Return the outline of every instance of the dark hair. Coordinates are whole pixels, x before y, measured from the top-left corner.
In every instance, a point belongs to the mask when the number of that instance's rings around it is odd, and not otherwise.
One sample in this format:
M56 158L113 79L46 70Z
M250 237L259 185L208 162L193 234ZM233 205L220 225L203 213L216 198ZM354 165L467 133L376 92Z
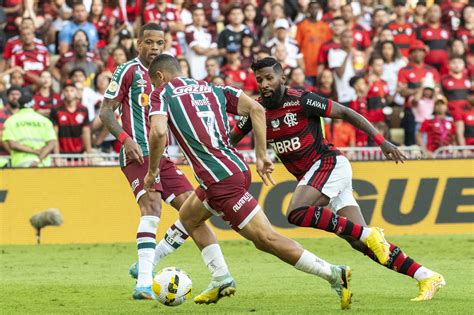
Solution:
M181 67L178 60L174 57L168 54L161 54L156 57L153 60L150 64L148 72L149 72L150 78L154 76L158 70L164 70L172 72L177 72L181 71Z
M354 76L349 80L349 84L353 89L354 87L357 82L358 81L362 79L363 81L364 79L364 77L360 75L355 75L357 76Z
M74 48L74 44L76 35L79 33L83 33L85 36L87 44L88 50L89 50L90 43L88 34L84 31L84 30L80 29L78 30L73 34L71 42L71 47Z
M235 4L231 5L228 9L226 13L226 17L234 10L240 10L243 14L243 10L240 4Z
M387 12L387 8L384 6L377 6L374 11L373 14L374 15L378 12L380 11Z
M371 55L369 59L368 65L372 66L374 61L378 59L382 59L380 60L384 61L383 56L378 52L374 51Z
M271 57L266 57L264 58L256 61L252 63L251 68L254 72L255 72L263 68L270 67L278 74L280 75L285 74L281 65L275 58Z
M188 70L188 77L191 78L192 78L191 66L190 65L188 60L184 57L179 57L177 58L178 62L178 63L183 62L185 62L187 64ZM182 71L182 66L181 69Z
M385 44L387 44L391 45L394 51L393 58L392 62L403 57L402 56L399 49L393 41L386 40L378 43L374 51L374 55L375 53L379 55L383 58L382 49Z
M163 28L158 24L153 22L149 22L141 27L139 31L138 38L141 39L143 38L145 31L160 31L164 32Z
M469 3L465 5L461 13L460 22L460 27L465 27L465 26L466 20L465 22L464 16L465 10L467 10L469 8L474 8L474 4L471 2L469 2Z
M86 78L87 78L87 74L85 70L83 68L79 67L75 68L69 72L69 77L71 78L76 72L80 72L83 73Z
M333 22L337 20L340 20L344 22L345 23L344 19L340 16L337 16L333 18Z
M465 61L463 56L462 56L458 54L453 54L449 56L449 61L456 59L460 59L464 61Z
M334 76L333 77L332 71L329 70L331 69L325 68L318 75L316 79L316 87L318 94L322 84L322 76L323 72L327 70L328 71L330 72L333 79L333 81L331 85L331 91L329 95L324 95L324 97L335 100L337 99L337 94Z

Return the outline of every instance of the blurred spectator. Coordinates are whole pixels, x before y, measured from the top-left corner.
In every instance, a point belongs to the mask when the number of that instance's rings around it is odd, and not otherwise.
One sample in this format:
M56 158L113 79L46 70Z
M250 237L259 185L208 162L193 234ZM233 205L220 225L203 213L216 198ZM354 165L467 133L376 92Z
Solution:
M451 31L455 31L459 28L460 24L460 20L463 8L464 8L465 4L464 0L448 0L450 1L445 1L441 4L442 18L442 24L446 27Z
M5 121L11 116L19 111L19 105L18 101L23 93L21 86L11 86L6 93L6 102L3 108L0 109L0 139L1 139L4 127ZM8 146L0 141L0 156L8 155ZM0 166L6 165L4 161L0 158Z
M335 85L335 81L332 72L328 69L324 69L318 76L315 89L316 93L317 93L322 96L333 100L337 100L337 93Z
M243 23L244 18L242 8L238 4L231 6L226 16L229 22L229 23L225 28L219 35L218 40L218 46L220 55L224 56L227 53L226 48L232 44L236 45L240 45L241 39L243 33L247 28Z
M192 13L189 11L185 0L173 0L173 3L178 13L180 20L184 26L190 25L192 22ZM202 5L201 6L203 9Z
M93 0L92 3L89 17L89 21L94 25L98 33L98 37L97 48L104 48L113 36L111 36L112 24L111 22L115 22L115 19L110 19L104 14L104 4L102 0Z
M335 17L340 17L341 13L341 0L327 0L326 11L322 18L322 21L328 24L332 24L334 20Z
M247 94L252 95L258 93L258 88L256 83L255 76L248 70L241 69L240 54L239 48L236 44L232 43L227 47L227 55L226 53L227 64L221 68L220 73L224 76L226 80L226 84L238 88L243 89Z
M359 0L360 12L359 14L355 14L358 16L358 22L366 31L371 32L373 22L374 14L374 0Z
M52 108L57 107L60 102L60 95L54 92L52 87L53 83L53 79L51 73L46 70L42 72L40 77L41 81L39 88L33 98L34 102L33 109L44 116L49 117Z
M8 38L12 37L18 34L18 30L15 24L15 19L21 15L22 11L22 0L4 0L2 4L4 8L4 12L6 15L6 23L5 32Z
M306 90L314 92L315 91L315 87L307 84L305 78L305 74L303 69L299 67L298 67L291 69L291 70L288 76L288 85L293 88L297 89Z
M449 36L450 38L449 30L445 28L441 25L441 10L439 6L435 4L429 8L426 14L426 24L417 29L416 34L416 38L423 41L428 47L429 51L425 58L426 63L434 67L439 71L443 69L447 69L448 53L449 48L448 44Z
M368 87L366 82L363 76L355 76L350 79L349 85L354 89L356 94L356 98L350 102L349 107L364 117L367 117L368 109L367 95ZM356 146L363 147L368 145L368 138L366 133L361 130L356 129Z
M44 46L36 44L34 40L34 31L30 28L23 28L20 34L22 46L16 46L12 53L10 61L10 66L13 67L17 66L22 68L25 72L24 74L25 84L29 84L40 85L41 82L40 77L41 72L49 67L49 55L48 51Z
M410 44L415 38L415 29L413 25L407 21L407 9L406 0L394 0L393 3L395 16L395 20L394 20L387 24L386 28L393 33L393 40L399 49L401 53L404 57L408 57Z
M398 91L401 96L405 97L404 114L402 125L405 131L405 145L409 146L415 144L415 119L411 108L411 104L409 98L419 92L423 80L434 80L437 91L439 88L440 79L438 71L435 68L424 63L427 49L423 42L415 39L410 46L410 63L399 71L398 80Z
M435 83L433 79L429 80L424 80L421 87L416 94L409 99L412 105L412 109L416 125L415 126L415 132L418 132L423 122L431 118L433 114L435 99Z
M435 99L434 118L430 119L424 121L417 135L417 144L422 147L428 157L432 157L434 151L441 147L449 145L454 145L456 142L455 138L456 134L454 123L451 118L447 116L447 102L445 98L441 96L442 97ZM423 134L426 134L426 144L423 140Z
M88 118L88 110L80 104L77 96L78 92L73 82L68 80L63 87L63 103L59 107L51 109L51 116L50 118L54 125L58 138L59 145L55 147L55 153L91 153L91 141L90 124Z
M464 72L465 68L465 62L461 56L452 55L449 60L449 74L443 77L441 81L441 85L443 92L446 97L448 101L448 108L450 113L454 115L463 110L469 104L467 99L468 93L472 86L467 76Z
M257 15L256 7L251 3L248 3L243 6L244 20L244 24L246 25L249 30L251 34L254 34L254 36L259 36L261 33L261 28L260 26L256 24L255 20Z
M413 14L408 18L408 22L412 24L415 28L417 28L425 24L425 17L427 9L427 4L425 0L418 0L415 7Z
M331 23L332 36L329 40L323 43L320 48L318 55L317 63L318 67L317 73L320 74L323 69L328 67L328 58L329 50L339 48L341 47L341 37L342 33L345 29L345 23L341 16L334 18L332 24Z
M210 79L209 83L216 85L223 85L221 86L225 85L225 81L223 77L218 75L219 76L215 76Z
M356 23L351 4L345 4L341 9L341 15L344 20L346 24L347 29L352 31L353 36L354 40L353 43L354 47L358 50L363 51L370 47L371 43L370 37L368 32L360 24Z
M456 38L461 39L466 47L468 48L468 54L467 58L468 64L474 64L474 8L474 4L470 3L465 6L462 12L459 29L456 32Z
M459 145L474 145L474 90L470 90L468 97L468 102L462 111L457 112L454 116L455 123L457 132L457 137Z
M325 124L325 138L332 144L337 147L354 147L356 144L356 133L355 128L351 124L346 122L341 119L332 119L330 124Z
M391 103L388 86L386 82L381 79L383 73L383 69L384 61L381 55L373 55L370 60L369 64L370 68L369 67L368 81L369 89L367 93L367 98L368 112L366 117L369 121L373 123L380 122L385 122L385 116L383 110L387 103Z
M95 49L98 41L98 35L96 27L92 23L88 22L88 13L84 5L80 2L78 3L74 3L73 7L72 16L73 19L66 24L60 31L58 36L59 42L59 54L65 54L70 48L74 34L79 30L83 30L87 35L89 47L88 47L91 51Z
M36 167L51 166L51 160L48 156L56 145L56 134L51 121L47 118L36 112L32 109L34 102L31 95L25 93L18 101L20 110L14 115L9 118L5 121L2 140L7 143L10 150L12 167Z
M283 3L280 3L276 1L268 2L269 5L271 2L271 9L269 14L264 17L266 17L262 23L263 26L262 33L260 40L263 43L265 43L275 36L274 31L275 30L274 25L275 21L279 19L287 19L286 15L285 15Z
M112 74L113 74L117 66L118 66L127 62L127 56L126 49L122 46L117 46L112 50L112 54L109 58L107 64L107 71L108 71Z
M370 37L374 39L379 37L380 34L388 22L387 10L386 7L381 7L379 6L374 10L371 28L370 33Z
M88 112L88 117L89 121L93 121L95 117L96 107L97 103L101 100L101 96L86 84L87 77L85 71L81 68L74 68L69 75L70 79L76 87L78 95L79 103L87 108Z
M153 22L157 23L161 25L163 29L169 29L173 35L180 31L184 31L184 26L181 22L179 14L175 6L165 0L155 0L154 3L149 3L146 7L144 17L144 23Z
M271 40L266 43L266 46L274 52L274 48L279 44L284 45L286 48L287 54L285 62L289 67L293 68L297 66L302 67L304 70L305 65L303 55L297 42L290 38L289 29L290 27L288 21L285 19L277 19L274 24L275 32L275 36Z
M205 67L207 75L204 79L205 81L210 83L213 77L215 77L219 75L220 73L219 63L215 57L210 57L206 59Z
M242 33L241 48L240 47L242 59L241 62L243 70L244 69L250 69L251 64L253 63L254 59L255 52L257 52L259 48L257 45L257 42L249 29L247 29Z
M349 84L349 80L357 73L354 66L356 50L353 46L353 38L352 31L348 29L342 33L341 42L341 48L331 49L329 50L328 61L329 67L333 72L335 80L338 101L346 106L355 98L355 91Z
M181 70L183 74L185 77L194 78L190 65L187 59L183 57L179 57L178 60L179 63L181 67Z
M288 59L288 51L286 46L282 44L278 43L277 45L272 48L272 54L277 61L281 64L283 71L286 76L288 76L292 68L286 62Z
M217 44L212 40L212 36L205 27L206 19L204 10L202 6L197 6L192 11L192 24L186 28L185 36L187 45L186 56L191 66L191 71L195 79L200 80L204 79L207 74L205 67L206 60L209 57L218 55Z
M127 29L122 29L119 33L119 39L118 46L122 46L126 50L127 56L127 60L131 60L137 56L137 53L136 48L134 44L133 39L131 32Z
M322 14L320 3L312 0L308 6L308 18L299 23L297 27L296 40L298 43L304 56L304 67L302 67L305 71L306 76L309 84L315 85L318 68L318 55L322 44L328 41L331 37L332 33L330 27L324 22L317 19Z
M98 60L93 52L88 51L87 35L81 29L73 36L72 46L72 50L63 54L55 65L55 69L53 73L56 79L60 79L63 81L67 79L70 72L76 68L82 68L85 72L89 85L98 69Z

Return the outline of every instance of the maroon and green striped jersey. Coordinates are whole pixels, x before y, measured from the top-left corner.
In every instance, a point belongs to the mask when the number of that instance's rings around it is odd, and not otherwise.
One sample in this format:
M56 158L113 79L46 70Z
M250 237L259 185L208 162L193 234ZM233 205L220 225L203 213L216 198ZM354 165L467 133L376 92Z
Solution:
M228 86L216 86L203 81L199 81L183 77L179 77L172 80L153 92L150 97L151 103L150 115L164 115L168 116L169 127L193 169L200 184L205 188L234 174L248 170L247 166L234 147L229 142L229 122L226 112L237 114L237 108L238 100L242 91Z
M148 140L149 126L148 118L149 108L149 96L153 89L147 68L142 64L137 57L117 67L113 75L104 97L110 99L117 101L121 104L120 109L122 125L125 132L132 137L135 142L140 146L144 156L149 156L149 144ZM125 166L128 162L122 145L120 153L120 166Z

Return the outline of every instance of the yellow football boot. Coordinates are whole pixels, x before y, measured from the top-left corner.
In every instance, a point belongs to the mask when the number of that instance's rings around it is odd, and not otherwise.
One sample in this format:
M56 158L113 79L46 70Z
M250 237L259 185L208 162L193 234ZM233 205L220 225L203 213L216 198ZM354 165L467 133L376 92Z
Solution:
M365 246L366 244L370 250L374 253L378 260L382 265L386 265L389 258L390 252L390 244L386 240L382 229L378 228L371 228L371 232L368 238L364 242Z
M204 304L217 303L222 297L234 295L236 290L236 283L232 277L228 277L221 281L211 281L211 282L207 289L193 299L196 304Z
M422 301L431 300L434 296L442 287L446 285L446 282L443 276L435 272L434 275L428 278L418 281L419 292L416 298L411 299L411 301Z
M331 269L336 280L331 286L336 292L339 296L341 300L340 306L342 310L349 309L351 303L352 293L350 287L351 275L352 271L349 266L332 266Z

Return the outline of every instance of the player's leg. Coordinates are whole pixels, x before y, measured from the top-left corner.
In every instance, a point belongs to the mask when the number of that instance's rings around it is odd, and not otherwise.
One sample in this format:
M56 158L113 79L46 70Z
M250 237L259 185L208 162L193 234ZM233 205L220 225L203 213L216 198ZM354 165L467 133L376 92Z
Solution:
M138 257L138 268L136 288L133 294L133 299L153 299L153 295L151 287L153 277L152 273L153 265L153 261L156 244L156 233L161 213L161 195L162 187L159 181L154 184L153 188L157 190L156 192L147 193L143 187L143 178L145 177L148 167L148 158L144 158L145 162L141 165L137 163L131 163L121 169L127 178L131 186L140 209L141 214L136 237Z
M346 188L350 182L350 178L345 173L351 172L349 161L344 157L340 156L321 159L305 175L296 188L291 200L287 216L289 223L303 227L310 227L327 231L341 236L354 238L361 241L371 249L382 263L386 263L389 257L389 245L385 240L382 231L377 228L364 227L334 213L331 209L319 206L316 204L327 204L331 198L337 197L340 191Z

